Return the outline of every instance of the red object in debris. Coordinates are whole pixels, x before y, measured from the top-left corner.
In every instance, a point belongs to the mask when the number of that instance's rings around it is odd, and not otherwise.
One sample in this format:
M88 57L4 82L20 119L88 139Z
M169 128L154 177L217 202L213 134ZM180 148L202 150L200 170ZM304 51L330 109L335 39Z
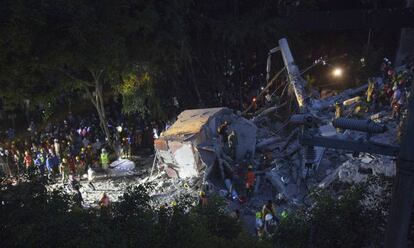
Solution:
M253 97L252 102L256 102L257 101L256 97Z
M252 171L248 171L246 175L246 188L249 188L253 187L254 184L256 179L255 176L254 172Z
M247 201L247 197L245 196L240 196L239 199L239 203L242 204L246 203Z

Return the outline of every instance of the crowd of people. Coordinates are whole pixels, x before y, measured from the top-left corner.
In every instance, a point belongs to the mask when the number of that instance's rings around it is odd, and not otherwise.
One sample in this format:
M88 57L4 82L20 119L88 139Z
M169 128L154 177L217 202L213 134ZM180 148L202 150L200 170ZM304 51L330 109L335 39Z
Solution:
M392 118L399 122L403 122L407 112L408 98L409 100L411 87L413 81L414 69L412 61L408 60L401 66L395 68L388 59L384 58L379 75L375 77L368 78L368 85L365 98L355 97L359 99L350 99L347 104L338 102L335 105L335 114L336 118L347 116L364 118L364 112L392 111ZM345 110L346 105L353 106L349 108L347 114Z
M404 64L404 65L398 68L394 68L389 60L385 58L381 66L381 71L382 87L376 91L374 81L373 83L371 79L370 85L373 93L367 94L367 100L371 100L368 97L372 94L372 103L373 101L375 108L377 105L382 106L390 106L392 109L392 116L399 119L404 112L403 109L407 106L408 100L410 93L411 86L413 82L414 68L413 62L407 59Z
M94 115L86 116L76 116L69 112L64 120L56 123L50 122L42 127L31 121L27 131L24 136L16 136L14 129L10 128L3 132L0 143L0 174L9 179L20 179L21 175L31 172L54 179L60 176L63 183L67 182L70 175L80 178L87 173L88 169L107 170L112 160L121 157L129 157L138 151L143 150L151 151L153 147L153 139L159 133L156 123L146 123L137 116L128 122L122 114L117 117L109 115L107 124L110 131L112 143L108 144L108 139L101 130L98 118Z

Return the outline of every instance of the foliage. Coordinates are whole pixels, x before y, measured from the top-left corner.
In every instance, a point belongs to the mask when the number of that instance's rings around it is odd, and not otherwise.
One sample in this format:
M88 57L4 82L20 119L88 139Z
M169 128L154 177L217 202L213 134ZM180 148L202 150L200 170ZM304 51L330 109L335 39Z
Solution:
M31 99L33 104L47 104L47 99L60 93L75 90L82 95L86 89L94 92L93 82L98 80L103 86L102 91L108 100L121 94L125 113L142 113L158 118L168 118L167 113L172 112L172 98L176 96L181 107L229 105L235 101L250 101L249 94L266 83L263 75L268 51L277 45L277 40L282 37L288 37L297 62L306 66L319 56L328 54L334 56L350 52L345 47L352 46L356 54L361 54L361 45L355 37L351 39L345 35L335 37L334 47L331 38L315 34L289 32L280 25L277 18L295 10L317 9L327 1L282 1L224 0L209 2L198 0L161 1L155 0L113 0L91 1L69 0L4 0L0 9L0 35L5 38L0 40L0 82L3 87L0 96L5 107L21 106L24 99ZM274 59L272 68L276 70L281 67L281 59ZM378 59L372 59L368 53L365 59L375 67ZM359 70L359 56L354 64L355 70ZM149 80L140 81L145 73L149 75ZM317 51L323 46L323 54Z
M169 100L174 96L178 97L183 105L191 105L195 102L213 103L213 94L218 90L232 86L238 86L255 71L257 60L264 61L267 49L274 45L275 31L272 10L279 5L268 2L260 4L254 1L218 1L214 4L191 0L168 1L142 0L138 1L122 0L87 1L59 0L36 1L32 0L5 0L1 9L3 24L0 28L0 35L5 38L0 43L0 82L6 89L0 93L3 100L9 106L19 105L22 98L34 99L45 94L54 95L69 89L84 90L99 76L102 83L116 85L128 82L121 81L123 76L136 73L136 67L147 66L152 73L152 82L137 88L123 96L125 103L125 112L159 112L159 108L152 109L147 106L170 105ZM120 87L103 87L108 94L117 94L112 90ZM228 76L229 61L235 72ZM256 58L256 52L260 52L260 58ZM40 97L38 102L45 101Z
M0 192L0 220L1 224L0 241L0 247L127 247L271 247L265 242L257 242L254 237L242 231L240 224L228 216L222 211L223 205L213 199L207 208L193 208L187 198L183 198L177 205L159 209L153 207L150 203L147 186L138 186L127 190L121 198L119 202L113 203L109 212L92 209L80 209L72 202L71 198L60 190L48 192L42 182L33 181L20 184L16 186L4 186Z
M143 72L131 72L123 76L122 83L118 86L117 91L121 94L122 98L123 108L123 112L127 114L135 113L139 113L143 116L151 115L154 118L160 118L164 117L161 108L161 103L159 98L156 94L155 89L155 73L151 73L146 70L141 71Z
M339 196L334 196L326 191L321 191L313 193L314 204L311 208L307 209L300 208L289 215L288 218L282 220L277 232L275 239L278 244L282 247L342 247L379 247L382 240L382 236L384 225L384 217L381 212L385 209L367 209L361 203L367 193L362 187L354 186Z

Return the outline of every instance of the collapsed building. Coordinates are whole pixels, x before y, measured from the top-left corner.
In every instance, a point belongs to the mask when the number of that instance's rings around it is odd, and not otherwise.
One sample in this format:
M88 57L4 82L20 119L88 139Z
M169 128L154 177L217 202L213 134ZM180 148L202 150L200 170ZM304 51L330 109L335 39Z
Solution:
M228 129L234 131L236 138L234 160L239 161L247 157L253 157L255 152L256 140L256 133L257 129L254 123L240 116L233 113L233 111L227 108L222 107L220 108L196 109L183 111L178 117L176 122L168 129L159 136L154 142L159 169L164 170L171 177L185 178L196 177L203 175L204 179L209 179L213 175L215 170L226 170L222 168L223 164L222 159L229 160L226 152L225 141L220 140L218 130L219 126L226 122L228 123Z

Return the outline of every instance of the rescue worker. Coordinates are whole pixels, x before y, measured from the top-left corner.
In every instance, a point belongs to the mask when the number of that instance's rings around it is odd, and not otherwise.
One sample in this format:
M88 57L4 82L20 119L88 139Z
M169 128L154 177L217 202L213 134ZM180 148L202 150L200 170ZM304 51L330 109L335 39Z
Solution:
M102 148L100 157L102 169L107 170L109 167L109 156L105 148Z
M230 215L230 217L234 219L235 221L239 221L240 219L240 211L237 209L233 211L232 212Z
M264 233L264 225L261 212L256 212L255 216L256 216L255 226L256 234L260 240L261 238L262 240Z
M272 216L276 216L276 208L272 201L273 200L268 200L266 204L263 205L262 210L262 218L266 218L264 217L268 214L271 214Z
M85 147L82 147L79 153L80 158L84 161L86 162L86 151Z
M341 104L338 100L336 103L335 101L335 116L336 120L337 118L341 118L343 115L343 109ZM343 132L341 128L336 128L337 133Z
M91 145L88 145L85 152L85 159L86 157L85 161L87 166L91 166L94 159L94 157L93 150Z
M379 91L378 96L378 103L380 107L386 106L388 105L387 103L388 99L388 95L387 93L389 85L386 82Z
M403 101L402 100L402 94L403 94L401 90L398 86L394 86L393 89L394 93L393 94L391 103L392 111L392 118L399 118L399 112L400 112Z
M45 171L46 161L46 153L44 148L42 147L39 152L40 155L38 156L40 160L40 164L41 168L43 171L43 172Z
M5 158L5 162L7 165L10 171L10 177L18 177L19 169L17 164L12 153L8 150L6 149L4 152Z
M267 168L271 166L272 158L272 151L271 151L267 149L261 154L260 159L261 163L261 167L259 169ZM279 148L275 149L278 150L279 150Z
M220 125L217 129L217 132L219 135L221 142L224 143L227 141L227 134L229 123L226 121L224 121L224 123Z
M130 156L130 146L128 138L124 137L122 140L121 157L124 158L129 158Z
M79 189L80 189L80 188L79 184L73 186L73 191L74 189L75 193L73 197L73 199L77 207L82 208L82 203L84 203L84 201L81 193Z
M102 197L99 202L99 207L100 205L101 209L107 209L109 208L111 203L110 204L110 200L105 191L102 196Z
M66 155L67 154L68 156L72 156L74 149L74 148L71 142L69 140L67 143L64 151Z
M368 81L368 87L366 93L367 99L366 97L366 102L369 104L371 104L373 100L373 95L375 86L375 82L374 82L373 78L369 78Z
M268 237L272 237L274 235L277 223L277 221L275 217L276 216L269 213L265 215L264 230Z
M338 101L336 102L335 103L335 118L339 118L343 116L343 110L340 102Z
M81 177L85 172L86 168L86 166L84 160L82 160L80 156L76 156L75 159L76 174L77 174L80 179Z
M53 175L57 174L59 165L59 161L57 157L53 152L51 149L50 150L46 157L46 167L48 171L49 177Z
M42 175L43 175L45 170L44 166L45 160L42 153L40 151L36 156L35 160L34 158L34 163L36 167L39 171L41 174Z
M67 162L67 159L65 158L63 158L59 168L60 168L61 177L62 179L62 183L64 183L68 180L69 172L69 166Z
M69 172L72 174L75 174L76 172L76 167L75 162L70 153L68 153L66 157L67 163L69 168Z
M232 159L234 159L236 158L237 140L237 136L234 130L232 130L228 136L227 138L227 142L229 150L229 154Z
M29 151L25 151L24 156L24 158L23 163L24 161L25 168L27 172L32 168L33 162L32 156L30 155Z
M206 195L204 191L201 191L199 194L199 206L203 207L207 206L208 202L207 196Z
M93 190L96 190L95 185L94 187L93 182L95 175L94 177L94 172L91 167L92 166L88 166L87 172L88 184Z
M54 139L54 143L53 145L54 151L54 155L55 153L57 157L60 158L60 145L58 139Z
M11 174L10 168L6 160L7 160L7 156L6 156L4 151L3 148L0 148L0 153L1 169L2 171L4 176L7 177L12 177Z
M248 170L246 174L246 194L247 198L250 198L253 192L254 188L255 181L256 179L254 171L253 173L253 169L252 165L249 165L248 168Z

